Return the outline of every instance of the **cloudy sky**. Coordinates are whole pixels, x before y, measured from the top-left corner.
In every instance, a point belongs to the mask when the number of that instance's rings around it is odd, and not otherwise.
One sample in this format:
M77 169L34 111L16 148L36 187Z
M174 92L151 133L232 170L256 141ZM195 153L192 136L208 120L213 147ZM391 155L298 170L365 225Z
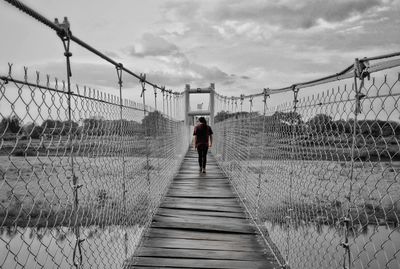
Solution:
M265 87L280 87L338 72L353 62L354 58L384 54L400 50L400 0L280 0L270 1L216 0L188 1L148 0L144 1L132 0L84 0L24 0L24 2L51 20L68 16L73 34L137 73L146 72L149 80L177 91L183 90L186 83L199 87L208 86L210 82L214 82L218 91L226 96L259 92ZM65 71L62 44L54 32L20 12L3 1L0 1L0 31L2 35L0 49L0 71L4 73L8 62L13 62L16 69L24 66L63 78ZM73 45L72 69L74 82L102 87L116 87L116 74L113 67L82 49ZM137 81L125 79L125 87L137 87Z

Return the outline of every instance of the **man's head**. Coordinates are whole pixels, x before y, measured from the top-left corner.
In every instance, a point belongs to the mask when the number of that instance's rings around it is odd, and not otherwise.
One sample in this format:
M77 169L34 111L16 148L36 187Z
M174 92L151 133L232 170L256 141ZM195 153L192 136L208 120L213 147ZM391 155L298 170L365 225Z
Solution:
M198 119L200 123L206 124L206 121L204 117L201 117Z

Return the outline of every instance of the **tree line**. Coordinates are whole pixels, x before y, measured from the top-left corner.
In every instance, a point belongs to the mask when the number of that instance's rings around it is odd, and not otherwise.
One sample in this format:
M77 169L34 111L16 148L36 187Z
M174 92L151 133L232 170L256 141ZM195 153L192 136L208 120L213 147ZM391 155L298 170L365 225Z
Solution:
M302 115L296 112L276 112L270 116L263 116L256 112L244 112L230 113L226 111L221 111L215 116L214 121L216 123L228 119L247 119L252 118L253 125L261 131L264 121L268 130L272 130L281 131L287 133L295 132L298 133L307 132L328 134L341 133L352 134L355 126L357 134L368 135L375 137L384 136L382 137L393 136L400 136L400 122L380 120L379 119L371 120L358 120L356 126L354 123L354 119L342 119L334 120L331 116L324 114L318 114L307 120L302 120Z
M154 133L158 127L163 127L168 120L160 112L156 111L152 112L149 112L140 122L132 120L121 119L115 120L109 120L97 117L93 117L84 119L79 123L75 121L52 119L46 119L40 125L34 122L24 125L21 119L16 115L12 115L8 117L4 117L0 122L0 135L4 134L12 139L16 134L24 135L37 140L43 136L57 136L74 135L78 136L82 134L97 136L112 135L120 135L124 136L135 135L142 135Z

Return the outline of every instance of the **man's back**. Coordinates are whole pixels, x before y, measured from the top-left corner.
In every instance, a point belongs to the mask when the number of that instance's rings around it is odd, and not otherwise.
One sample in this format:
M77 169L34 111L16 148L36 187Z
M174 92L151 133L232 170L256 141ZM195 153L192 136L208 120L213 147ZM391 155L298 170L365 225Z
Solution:
M213 134L212 133L211 127L203 123L201 123L195 127L193 135L194 134L196 137L196 146L201 145L207 145L208 147L209 141L209 136Z
M193 135L194 135L194 148L196 148L198 152L199 156L199 164L200 172L205 173L205 172L207 157L208 148L212 146L212 135L213 133L211 127L207 125L206 121L204 117L200 117L199 120L200 124L195 127Z

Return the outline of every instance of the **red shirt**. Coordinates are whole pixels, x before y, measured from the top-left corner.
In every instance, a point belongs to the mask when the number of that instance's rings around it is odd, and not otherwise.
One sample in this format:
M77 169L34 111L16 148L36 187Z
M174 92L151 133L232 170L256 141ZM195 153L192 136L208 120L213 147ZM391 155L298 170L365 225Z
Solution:
M193 134L194 135L196 136L196 147L199 145L207 145L208 147L209 141L209 136L213 134L211 127L203 123L200 124L196 126L195 126Z

